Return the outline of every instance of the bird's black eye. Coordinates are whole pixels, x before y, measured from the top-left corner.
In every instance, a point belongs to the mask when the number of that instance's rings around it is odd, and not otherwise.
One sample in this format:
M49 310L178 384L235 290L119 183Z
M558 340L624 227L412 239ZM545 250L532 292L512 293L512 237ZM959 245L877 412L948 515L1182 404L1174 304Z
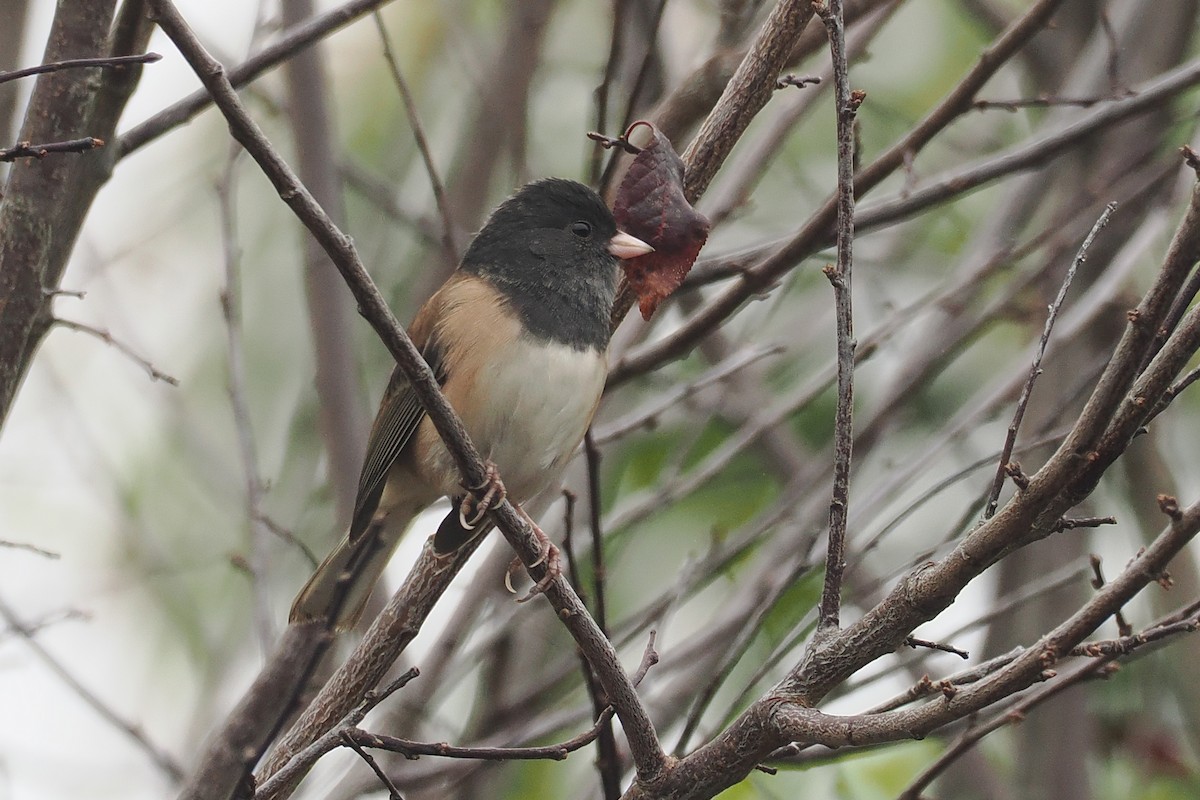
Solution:
M589 223L582 221L578 221L571 224L570 231L577 236L581 238L585 238L589 236L591 232L591 226Z

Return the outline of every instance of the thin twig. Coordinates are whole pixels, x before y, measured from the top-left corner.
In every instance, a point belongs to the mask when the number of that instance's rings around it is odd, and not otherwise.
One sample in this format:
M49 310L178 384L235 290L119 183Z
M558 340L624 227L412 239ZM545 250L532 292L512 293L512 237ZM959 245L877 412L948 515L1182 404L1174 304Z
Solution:
M857 110L865 95L850 90L845 39L842 0L831 0L827 5L813 3L827 30L832 57L837 131L837 266L825 269L834 291L836 322L837 376L837 401L834 425L834 479L829 511L829 529L824 584L819 609L819 629L836 629L840 623L840 596L845 563L846 524L849 506L849 485L853 444L853 378L856 344L853 331L852 277L854 226L854 126Z
M345 745L356 752L360 757L372 770L380 781L388 791L390 800L404 800L398 789L374 758L363 747L355 738L353 730L342 730L340 738Z
M974 666L936 681L925 675L906 691L866 710L864 714L871 715L883 713L901 708L938 692L945 694L953 688L974 683L993 674L1001 668L1009 664L1026 650L1022 647L1016 647L1008 652L994 657Z
M1091 582L1093 589L1098 590L1102 589L1106 583L1102 568L1102 561L1100 557L1092 553L1089 557L1089 564L1093 572L1093 576ZM1121 609L1119 609L1113 614L1118 627L1118 632L1121 637L1130 637L1133 632L1132 627L1125 618Z
M53 320L55 326L90 335L108 344L136 363L145 370L152 380L165 382L173 386L179 386L179 380L159 370L153 363L139 355L131 348L116 338L106 329L96 327L83 323L57 317Z
M1046 321L1035 353L1030 371L1019 397L1013 419L1008 428L1004 445L1001 452L996 473L992 483L983 517L988 520L995 514L1018 432L1031 396L1034 384L1041 373L1041 364L1056 320L1078 268L1086 259L1087 252L1098 233L1107 223L1116 206L1116 202L1110 202L1085 238L1061 283L1056 297L1049 307Z
M1073 98L1074 97L1040 96L1035 98L1022 98L1010 100L992 100L980 99L972 102L972 109L977 110L999 109L1013 112L1026 108L1040 108L1062 106L1088 108L1099 103L1118 98L1100 96Z
M31 544L6 540L0 540L0 548L6 548L22 550L33 553L46 558L56 560L62 558L59 553L41 548Z
M589 529L591 534L593 603L592 610L598 626L605 636L609 636L605 587L606 571L604 556L601 511L600 451L589 428L585 436L583 445L587 472ZM610 715L601 727L599 735L596 767L606 800L615 800L620 797L622 767ZM601 713L608 702L593 677L585 659L586 681L595 711ZM640 679L634 678L635 686Z
M372 15L379 33L385 61L400 93L415 141L427 173L442 222L442 233L441 242L446 263L452 267L458 264L459 256L455 242L455 229L451 207L432 155L411 90L403 75L390 43L390 39L380 12L376 10Z
M1193 633L1200 627L1200 618L1192 617L1168 624L1156 626L1148 630L1135 634L1131 631L1116 639L1082 643L1071 650L1072 655L1084 657L1106 657L1127 655L1148 644L1159 642L1166 638L1183 633Z
M604 633L608 635L606 592L605 593L606 571L604 558L600 464L601 456L600 451L589 428L584 440L584 450L587 470L589 527L592 547L592 569L593 591L595 599L593 613L597 624Z
M356 728L343 732L342 737L348 737L362 746L396 752L409 759L415 759L423 755L450 758L495 761L530 760L565 760L569 754L582 748L595 740L604 722L611 716L611 710L606 710L600 719L587 731L566 741L552 745L523 747L475 747L455 746L442 742L423 742L389 736L375 734Z
M258 520L262 524L272 533L282 541L299 550L313 570L319 565L320 560L309 545L297 537L295 533L277 522L266 513L262 513Z
M619 797L621 768L611 718L611 707L603 693L586 658L579 652L580 667L585 686L593 708L595 719L599 722L605 710L609 708L608 720L599 730L595 765L606 800ZM583 587L583 580L575 545L575 527L574 522L577 497L575 493L564 488L563 493L565 499L563 549L566 555L570 579L575 586ZM586 603L586 594L580 590L580 596Z
M1190 371L1182 378L1171 386L1164 395L1164 401L1168 402L1172 400L1196 381L1200 378L1200 365Z
M162 59L162 55L152 52L143 54L95 58L68 59L7 72L0 71L0 84L26 77L69 69L94 67L105 68L116 68L136 64L154 63Z
M912 636L908 636L905 641L906 645L913 649L922 648L931 649L956 655L965 660L970 658L969 652L947 644L918 638Z
M656 644L657 632L654 628L649 631L646 647L644 648L643 655L638 667L631 677L631 682L634 686L638 686L649 672L649 670L659 662L659 655L655 646Z
M105 142L101 139L94 137L86 137L78 139L37 144L33 144L29 142L20 142L11 148L0 150L0 162L10 162L23 158L29 158L40 159L52 153L81 153L105 146Z
M1104 516L1102 517L1081 517L1077 518L1065 517L1059 520L1053 529L1056 531L1071 530L1081 528L1093 528L1108 525L1113 525L1117 524L1117 519L1113 516Z
M46 629L64 622L79 621L90 621L94 618L90 613L74 608L68 608L61 611L43 616L35 620L23 622L23 630L19 630L9 625L0 631L0 635L16 634L26 639L30 635L35 635Z
M591 436L596 445L608 444L640 429L653 429L658 423L660 417L686 403L697 394L724 381L740 371L763 360L785 352L783 345L768 345L757 348L749 348L736 351L693 380L666 387L644 407L592 429Z

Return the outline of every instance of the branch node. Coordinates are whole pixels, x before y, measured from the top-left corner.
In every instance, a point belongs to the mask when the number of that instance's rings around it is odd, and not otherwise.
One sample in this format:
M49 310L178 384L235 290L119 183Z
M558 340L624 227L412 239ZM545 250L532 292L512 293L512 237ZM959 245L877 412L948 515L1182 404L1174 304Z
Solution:
M822 268L822 272L833 287L839 289L844 288L844 283L841 275L834 264L827 264Z
M1030 484L1030 478L1024 473L1020 463L1014 460L1009 462L1005 466L1005 472L1012 480L1015 485L1021 490L1027 489Z
M1161 511L1169 517L1172 521L1177 522L1181 519L1183 515L1177 498L1166 493L1157 495L1157 502Z

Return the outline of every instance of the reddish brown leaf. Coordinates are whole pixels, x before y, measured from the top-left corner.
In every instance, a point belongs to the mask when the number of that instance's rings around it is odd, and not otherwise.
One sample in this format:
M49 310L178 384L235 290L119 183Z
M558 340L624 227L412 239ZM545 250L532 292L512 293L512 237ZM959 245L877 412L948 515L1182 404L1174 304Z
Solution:
M677 288L690 270L707 238L710 227L709 221L688 203L683 192L684 164L666 138L648 122L639 121L632 124L622 138L626 141L636 128L646 125L652 136L650 143L635 157L618 189L614 204L614 215L620 229L654 246L653 253L622 262L628 281L637 294L642 318L649 319L661 301Z

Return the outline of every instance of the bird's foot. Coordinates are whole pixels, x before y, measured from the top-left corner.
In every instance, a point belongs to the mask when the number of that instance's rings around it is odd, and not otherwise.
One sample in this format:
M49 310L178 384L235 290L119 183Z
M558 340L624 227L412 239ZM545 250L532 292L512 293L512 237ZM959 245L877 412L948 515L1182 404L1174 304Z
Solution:
M490 461L485 461L485 468L486 475L484 481L477 486L467 487L472 493L465 496L459 506L459 521L465 531L472 531L492 507L506 500L506 490L500 478L499 472L495 464ZM482 498L475 500L473 493L481 490L486 487L486 491Z
M530 564L530 568L545 564L545 575L524 595L516 601L523 603L544 592L555 579L563 574L560 550L531 518L522 510L521 512L530 526L539 544L539 558ZM523 568L521 560L517 558L510 563L505 575L505 585L510 593L516 594L512 581L513 576L520 573Z

